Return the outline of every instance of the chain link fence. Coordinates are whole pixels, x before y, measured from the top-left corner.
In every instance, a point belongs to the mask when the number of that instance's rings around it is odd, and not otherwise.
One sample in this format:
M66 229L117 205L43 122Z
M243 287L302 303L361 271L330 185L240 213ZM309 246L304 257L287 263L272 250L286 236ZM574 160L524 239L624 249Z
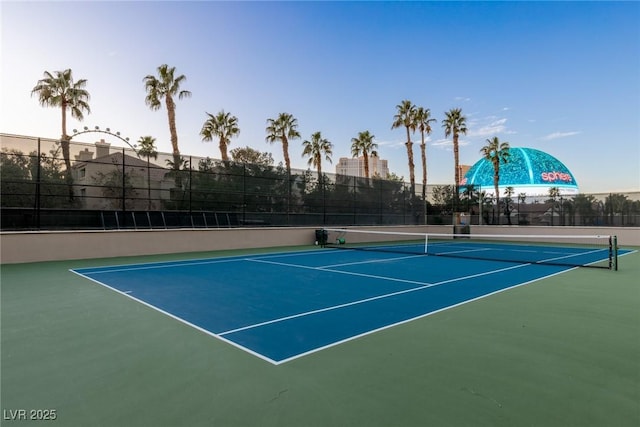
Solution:
M283 166L235 163L185 155L176 166L172 155L160 154L147 156L130 149L112 147L103 141L93 144L71 143L70 172L66 169L59 142L51 140L4 136L1 157L1 227L5 230L96 229L274 226L413 225L428 224L493 224L571 226L638 226L640 222L640 193L561 196L502 196L499 208L479 189L462 187L457 198L453 186L428 186L426 201L421 198L422 188L417 184L413 194L408 184L401 181L328 174L319 175L313 170L292 170L290 175Z

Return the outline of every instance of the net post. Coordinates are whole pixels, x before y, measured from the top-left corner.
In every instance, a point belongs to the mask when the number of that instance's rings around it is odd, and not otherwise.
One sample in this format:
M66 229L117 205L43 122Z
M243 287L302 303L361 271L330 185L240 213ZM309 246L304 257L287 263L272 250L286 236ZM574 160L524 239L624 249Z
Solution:
M610 237L610 262L611 264L612 262L614 271L618 271L618 253L617 236L615 236L615 235Z
M424 250L424 254L428 254L428 234L425 234Z

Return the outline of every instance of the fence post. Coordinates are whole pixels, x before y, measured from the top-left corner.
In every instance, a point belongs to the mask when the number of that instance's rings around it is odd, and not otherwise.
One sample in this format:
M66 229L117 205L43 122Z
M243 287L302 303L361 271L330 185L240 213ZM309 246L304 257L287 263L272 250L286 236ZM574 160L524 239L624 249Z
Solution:
M322 209L323 215L323 225L327 225L326 220L326 194L324 180L324 176L321 174L319 177L319 183L321 187L322 194L322 198L323 210Z
M38 231L40 229L40 225L41 205L40 201L41 191L41 139L38 137L37 156L36 184L35 193L35 199L34 203L35 213L35 227Z
M126 218L126 180L125 157L125 149L123 146L122 151L122 206L122 213L124 226L126 226L127 219Z
M353 224L356 225L358 224L357 219L357 179L354 175L353 178Z
M193 161L192 156L189 156L189 215L192 222L192 164L193 166L192 159Z
M150 154L151 153L147 152L147 191L148 189L147 194L148 199L147 204L147 211L151 211L151 194L150 167Z
M287 193L288 191L287 200L287 204L286 208L287 212L287 225L291 225L290 217L291 205L291 196L292 192L291 185L291 177L290 172L287 168Z
M246 164L242 162L242 174L243 172L242 181L242 225L246 224L246 206L247 202L246 185Z

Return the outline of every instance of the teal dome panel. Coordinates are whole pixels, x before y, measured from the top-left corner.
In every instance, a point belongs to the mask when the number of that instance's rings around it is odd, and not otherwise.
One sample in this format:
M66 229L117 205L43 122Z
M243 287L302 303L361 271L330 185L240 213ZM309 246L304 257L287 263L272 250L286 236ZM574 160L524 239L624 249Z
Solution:
M547 193L549 188L557 186L560 191L578 193L578 185L575 178L569 169L558 159L542 151L529 148L511 147L509 151L510 155L507 163L500 163L500 175L499 186L501 190L507 187L529 190L526 192L541 194ZM460 184L465 185L471 185L485 189L489 192L493 192L493 182L494 174L492 162L483 158L472 166Z

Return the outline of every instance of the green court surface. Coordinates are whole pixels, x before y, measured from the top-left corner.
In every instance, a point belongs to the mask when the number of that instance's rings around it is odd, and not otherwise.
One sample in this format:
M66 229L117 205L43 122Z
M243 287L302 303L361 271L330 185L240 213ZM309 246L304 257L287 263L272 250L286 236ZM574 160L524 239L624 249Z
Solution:
M1 266L1 426L51 425L66 426L323 426L639 426L640 416L640 252L620 257L620 271L579 268L340 344L280 365L273 365L142 304L68 271L77 268L240 254L244 253L215 253L7 265ZM55 421L28 420L47 414Z

